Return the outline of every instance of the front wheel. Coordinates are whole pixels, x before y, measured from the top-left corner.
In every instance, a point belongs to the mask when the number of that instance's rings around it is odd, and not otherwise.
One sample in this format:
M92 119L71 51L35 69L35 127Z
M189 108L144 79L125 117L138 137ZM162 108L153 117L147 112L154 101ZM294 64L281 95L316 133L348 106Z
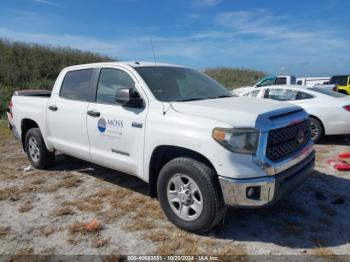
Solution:
M180 228L191 232L204 233L208 231L222 220L226 210L222 195L220 186L215 171L210 168L206 165L200 162L190 158L181 157L169 161L161 170L157 184L158 196L160 204L164 212L170 221Z

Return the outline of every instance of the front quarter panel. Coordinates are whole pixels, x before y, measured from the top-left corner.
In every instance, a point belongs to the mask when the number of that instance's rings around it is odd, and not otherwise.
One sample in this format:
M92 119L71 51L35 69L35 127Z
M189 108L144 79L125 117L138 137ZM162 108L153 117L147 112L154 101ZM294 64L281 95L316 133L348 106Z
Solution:
M144 180L148 182L149 174L149 166L154 149L160 146L167 146L165 145L181 147L195 151L202 155L211 161L215 155L219 155L224 151L230 152L225 149L212 138L212 131L214 127L231 128L228 124L212 120L180 113L171 108L170 104L164 103L164 109L162 103L153 101L150 105L150 110L147 117L145 137L145 149ZM216 163L212 163L215 169L217 169Z

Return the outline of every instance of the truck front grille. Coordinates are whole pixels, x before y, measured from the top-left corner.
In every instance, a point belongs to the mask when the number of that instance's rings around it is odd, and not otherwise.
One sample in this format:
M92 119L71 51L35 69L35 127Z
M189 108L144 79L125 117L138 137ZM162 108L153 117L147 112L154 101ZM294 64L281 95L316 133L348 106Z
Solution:
M287 158L307 144L311 140L310 120L306 120L296 124L276 129L270 130L268 134L268 138L266 152L266 156L269 160L274 161L281 160Z

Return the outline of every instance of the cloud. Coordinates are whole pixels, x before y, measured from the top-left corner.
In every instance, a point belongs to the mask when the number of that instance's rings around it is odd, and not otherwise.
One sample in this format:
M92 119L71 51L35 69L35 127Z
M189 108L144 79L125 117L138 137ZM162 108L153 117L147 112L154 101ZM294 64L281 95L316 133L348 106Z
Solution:
M33 1L41 4L54 6L58 6L58 4L50 1L44 0L35 0Z
M258 9L253 11L238 11L224 12L220 14L216 17L216 22L221 25L235 30L240 33L253 34L269 35L273 35L284 32L285 28L279 24L285 17L274 16L270 14L270 12L264 9Z
M26 29L21 31L8 26L0 27L0 36L13 40L59 46L66 46L105 54L121 60L128 60L153 61L152 47L149 32L151 31L157 60L170 63L181 64L197 68L201 68L209 66L232 66L258 69L272 73L284 73L300 75L312 74L316 75L342 73L349 67L350 55L348 51L348 33L334 30L328 30L326 26L313 23L296 23L288 17L273 14L267 10L259 9L258 10L225 12L218 14L208 30L196 30L186 34L183 30L175 36L169 36L154 33L162 30L137 30L128 27L127 34L114 37L109 34L109 39L78 35L47 33L35 33L39 32L52 32L47 30ZM178 30L174 24L172 30Z
M221 25L225 28L230 29L232 33L257 37L261 40L287 41L291 43L303 45L310 44L332 48L337 47L344 47L345 40L341 36L342 34L333 28L330 30L325 30L326 26L322 24L322 27L311 27L308 23L299 24L291 23L288 16L275 16L265 9L259 9L251 11L239 11L225 12L218 15L215 20L217 24Z
M220 4L223 0L195 0L194 2L195 6L202 7L210 7L215 6Z
M196 13L191 13L187 15L189 19L190 18L192 20L196 20L200 18L200 14Z

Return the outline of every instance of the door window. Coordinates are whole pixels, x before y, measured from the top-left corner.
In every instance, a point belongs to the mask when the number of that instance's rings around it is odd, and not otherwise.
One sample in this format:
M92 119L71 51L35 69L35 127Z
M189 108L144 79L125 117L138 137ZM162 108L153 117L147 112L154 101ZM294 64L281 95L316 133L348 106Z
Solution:
M117 104L116 99L116 94L118 89L125 88L135 88L135 83L128 73L118 69L106 68L101 69L98 85L96 97L96 102L106 104Z
M310 99L314 97L314 96L311 95L307 93L303 92L298 91L300 92L297 93L296 100Z
M257 97L260 91L261 90L255 90L251 92L250 95L252 97Z
M91 86L91 80L93 72L93 69L84 69L82 70L78 70L67 72L63 81L60 92L60 97L68 99L76 100L81 101L91 101L92 97Z
M295 76L291 76L290 80L290 84L295 85L296 83L296 77Z
M287 83L286 77L278 77L275 82L275 85L286 85Z
M284 101L290 101L295 100L297 95L297 91L285 89L270 89L268 95L266 95L267 98L275 100Z

